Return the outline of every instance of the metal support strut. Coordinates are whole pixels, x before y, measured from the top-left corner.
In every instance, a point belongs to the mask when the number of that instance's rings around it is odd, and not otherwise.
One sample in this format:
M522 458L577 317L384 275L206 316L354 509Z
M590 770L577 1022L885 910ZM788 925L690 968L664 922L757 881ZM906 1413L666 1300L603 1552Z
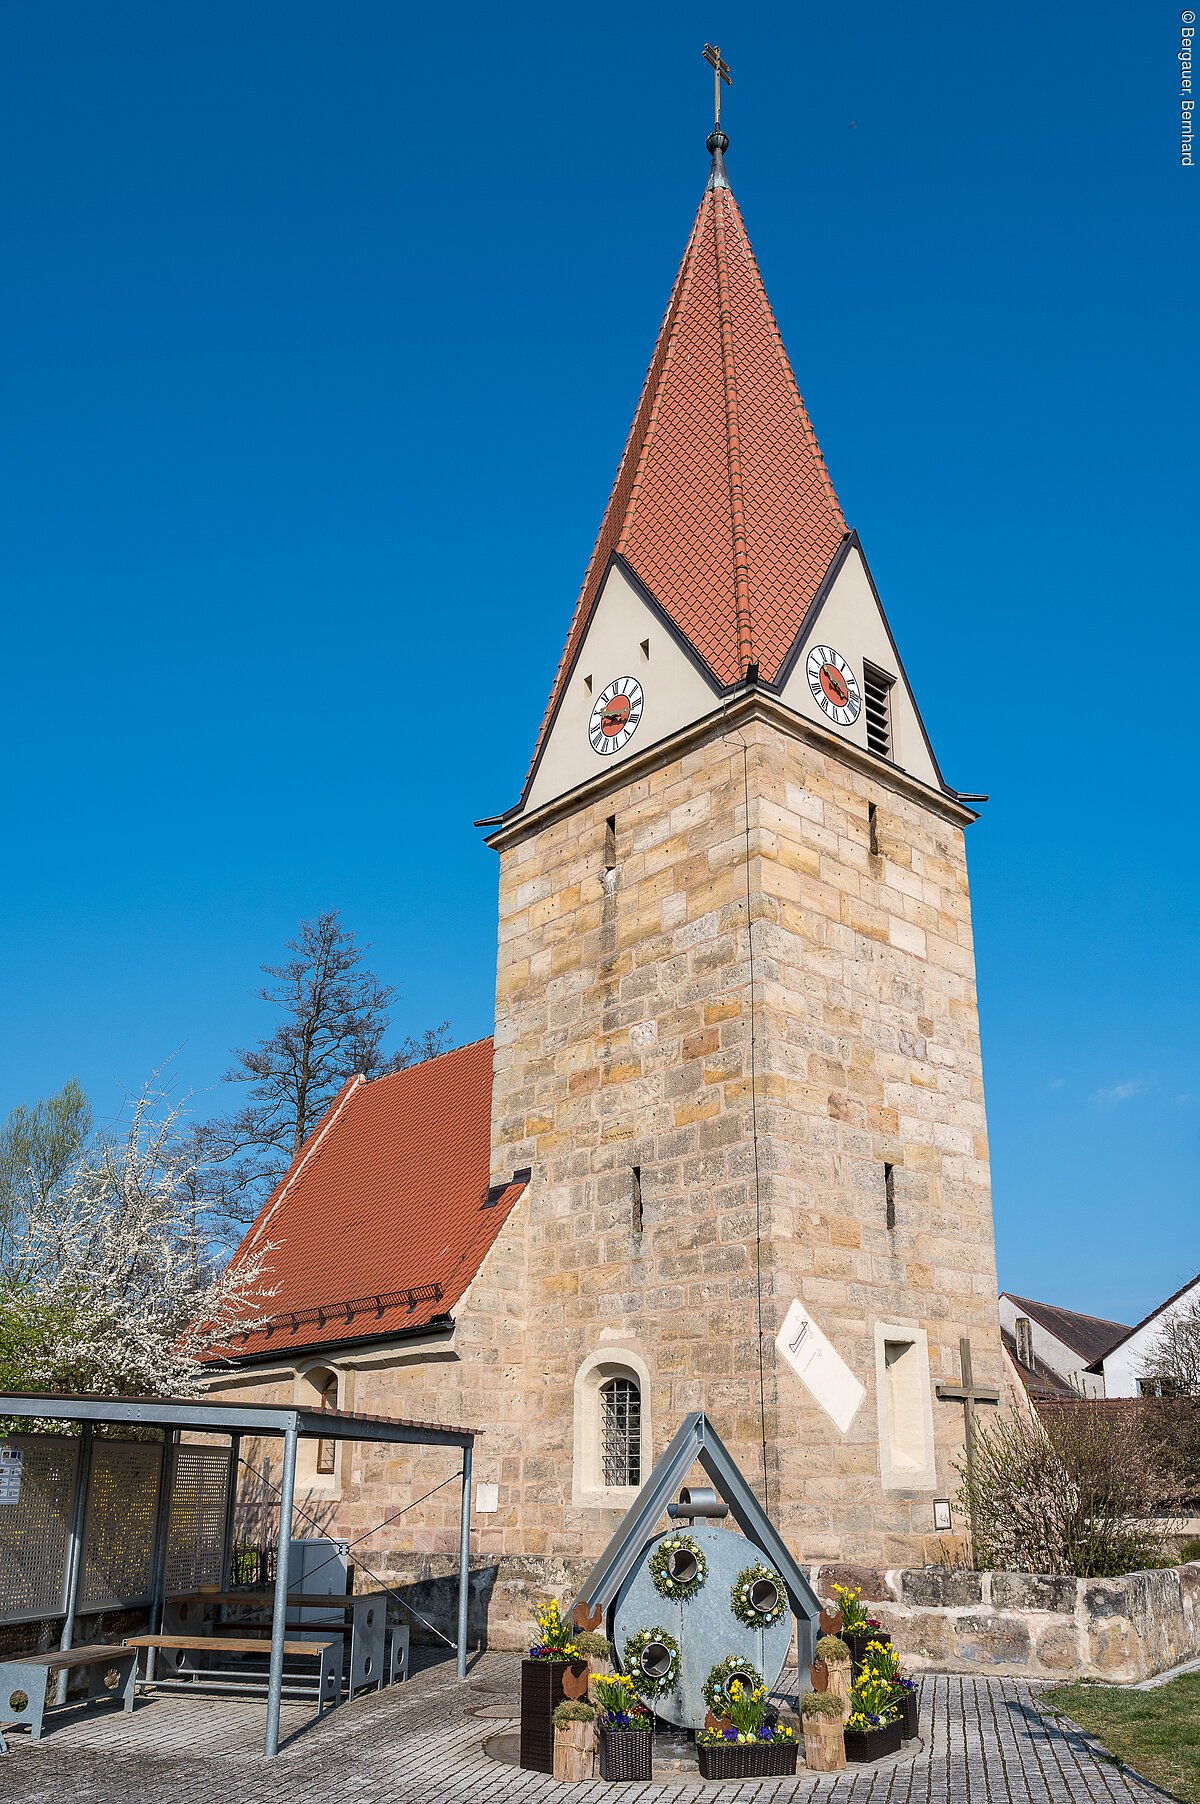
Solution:
M86 1421L82 1425L76 1466L62 1598L62 1608L65 1619L60 1637L60 1649L64 1651L71 1649L82 1566L82 1542L86 1500L91 1470L92 1424ZM59 1705L66 1702L69 1673L64 1667L57 1674L55 1700Z
M457 1677L464 1681L467 1674L467 1649L469 1602L470 1502L472 1464L472 1443L468 1440L463 1448L463 1461L461 1489L459 1571L457 1638Z
M297 1455L298 1431L295 1423L287 1429L284 1439L282 1480L280 1488L279 1532L274 1593L264 1752L266 1757L273 1757L278 1751L288 1593L288 1573Z

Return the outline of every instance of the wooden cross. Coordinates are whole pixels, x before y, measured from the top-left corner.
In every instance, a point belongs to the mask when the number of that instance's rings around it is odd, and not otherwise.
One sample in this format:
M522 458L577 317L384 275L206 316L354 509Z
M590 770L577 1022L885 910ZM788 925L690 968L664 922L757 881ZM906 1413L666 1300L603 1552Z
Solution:
M720 124L721 82L731 86L731 75L727 64L722 59L719 46L713 46L706 43L703 53L704 58L714 70L715 116L715 124L718 129Z
M970 1524L971 1555L973 1565L976 1557L976 1532L974 1495L975 1404L998 1405L1000 1398L1000 1392L994 1388L977 1386L973 1381L972 1353L969 1337L960 1337L959 1343L961 1382L957 1385L939 1382L935 1387L937 1399L944 1401L962 1402L964 1408L965 1448Z

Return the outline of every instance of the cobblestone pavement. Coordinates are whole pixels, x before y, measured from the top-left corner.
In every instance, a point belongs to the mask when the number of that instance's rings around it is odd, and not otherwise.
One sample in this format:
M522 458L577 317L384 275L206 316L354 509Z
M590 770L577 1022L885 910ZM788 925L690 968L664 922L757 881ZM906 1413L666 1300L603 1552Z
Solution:
M493 1653L478 1660L465 1688L457 1685L450 1663L429 1664L402 1686L360 1697L315 1723L307 1706L284 1705L285 1746L272 1764L261 1758L262 1702L166 1692L149 1696L130 1717L107 1707L67 1712L39 1746L21 1732L10 1735L11 1756L0 1762L0 1798L22 1804L67 1797L75 1804L371 1804L476 1804L493 1799L525 1804L716 1804L769 1804L782 1798L846 1804L1125 1804L1132 1800L1162 1801L1166 1794L1089 1751L1082 1738L1038 1716L1031 1687L1022 1681L929 1675L920 1686L921 1745L917 1752L874 1767L853 1767L842 1773L713 1785L689 1774L658 1777L651 1784L564 1786L489 1757L483 1745L513 1729L519 1678L517 1657Z

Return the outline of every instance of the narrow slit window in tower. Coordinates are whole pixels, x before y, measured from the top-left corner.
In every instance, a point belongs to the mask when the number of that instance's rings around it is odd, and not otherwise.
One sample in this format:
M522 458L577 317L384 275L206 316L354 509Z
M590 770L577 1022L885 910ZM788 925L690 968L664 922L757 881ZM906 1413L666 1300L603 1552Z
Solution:
M880 851L878 831L878 812L876 804L872 802L868 806L868 823L869 851L872 856L878 856Z
M885 1210L886 1227L890 1231L896 1228L896 1211L894 1173L894 1165L890 1163L884 1163Z
M634 1233L641 1234L643 1227L643 1208L641 1170L640 1166L633 1166L632 1202L632 1228Z
M617 864L615 815L611 815L606 819L605 834L604 857L605 870L610 872L615 870Z

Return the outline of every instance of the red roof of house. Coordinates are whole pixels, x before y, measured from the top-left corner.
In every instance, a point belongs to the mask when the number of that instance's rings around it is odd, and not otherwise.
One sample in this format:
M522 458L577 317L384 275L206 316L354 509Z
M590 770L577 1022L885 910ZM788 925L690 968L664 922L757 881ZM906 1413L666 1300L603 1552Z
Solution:
M622 557L722 685L735 684L755 662L766 681L775 677L848 529L790 367L719 150L677 276L637 410L579 598L538 741L540 749L613 553Z
M263 1241L277 1243L267 1262L267 1281L280 1287L269 1303L271 1323L231 1345L228 1357L241 1358L384 1336L428 1325L449 1313L465 1293L520 1194L528 1174L501 1188L489 1189L492 1041L487 1038L372 1081L350 1079L258 1215L238 1252Z

